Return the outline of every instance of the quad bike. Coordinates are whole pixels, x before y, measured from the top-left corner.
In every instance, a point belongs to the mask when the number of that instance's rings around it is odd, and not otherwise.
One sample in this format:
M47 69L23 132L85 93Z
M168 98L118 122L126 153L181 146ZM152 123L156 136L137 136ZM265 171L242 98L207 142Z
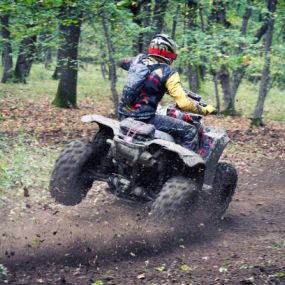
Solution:
M121 198L143 203L149 202L151 206L150 213L154 216L167 216L193 212L198 204L211 212L212 217L221 218L228 207L234 193L237 182L237 173L234 167L228 163L218 162L221 155L229 139L224 129L217 127L204 127L202 123L202 116L183 112L174 107L167 107L166 115L178 114L188 121L195 124L199 131L200 147L198 154L179 145L171 135L157 130L151 125L129 118L119 121L98 115L86 115L81 118L82 122L91 123L96 122L99 126L99 130L92 140L79 140L73 141L66 145L57 158L50 180L50 193L60 203L66 205L74 205L80 203L87 193L95 180L106 181L108 185L108 192Z

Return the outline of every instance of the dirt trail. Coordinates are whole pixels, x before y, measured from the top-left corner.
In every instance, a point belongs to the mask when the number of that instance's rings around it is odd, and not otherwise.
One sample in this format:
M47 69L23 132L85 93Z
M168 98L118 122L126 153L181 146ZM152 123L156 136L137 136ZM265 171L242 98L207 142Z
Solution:
M164 224L157 225L150 221L147 208L117 200L101 191L105 184L97 184L82 203L74 207L55 206L51 203L44 204L33 212L30 208L22 210L3 209L0 228L0 262L10 269L8 276L0 280L0 284L91 284L97 280L96 284L285 284L285 161L261 159L246 172L240 170L237 194L223 222L219 225L192 225L187 229L179 228L174 231L170 225Z

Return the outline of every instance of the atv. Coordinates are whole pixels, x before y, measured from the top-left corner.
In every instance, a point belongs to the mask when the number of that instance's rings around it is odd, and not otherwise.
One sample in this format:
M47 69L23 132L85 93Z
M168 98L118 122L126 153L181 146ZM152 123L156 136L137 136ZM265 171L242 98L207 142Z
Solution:
M156 130L153 125L144 123L131 118L126 118L120 122L116 120L98 115L85 115L80 119L86 123L95 123L99 124L99 130L92 140L76 140L67 144L60 153L57 159L51 175L49 190L52 196L58 202L65 205L75 205L81 202L91 188L94 181L98 180L107 182L108 186L107 191L115 196L140 203L149 203L151 207L150 214L156 217L176 215L195 211L198 204L211 212L211 216L219 219L223 216L231 201L234 194L237 182L237 172L231 164L219 162L220 157L229 140L226 132L223 128L210 126L203 126L201 115L182 112L175 107L161 108L159 112L168 115L178 114L189 122L195 124L199 133L199 153L193 152L181 146L178 141L169 134Z

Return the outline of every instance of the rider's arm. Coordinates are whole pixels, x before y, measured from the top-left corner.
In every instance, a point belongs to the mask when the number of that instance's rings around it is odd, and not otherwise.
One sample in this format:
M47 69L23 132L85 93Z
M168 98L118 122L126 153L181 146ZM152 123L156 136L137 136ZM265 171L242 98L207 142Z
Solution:
M172 96L174 99L179 108L183 109L182 110L194 113L205 115L207 115L208 112L196 102L187 96L187 95L181 84L180 77L178 73L179 72L176 72L170 76L166 82L166 88L170 96Z
M126 58L122 60L119 62L119 66L125 70L129 70L131 63L134 58L135 57L130 57Z

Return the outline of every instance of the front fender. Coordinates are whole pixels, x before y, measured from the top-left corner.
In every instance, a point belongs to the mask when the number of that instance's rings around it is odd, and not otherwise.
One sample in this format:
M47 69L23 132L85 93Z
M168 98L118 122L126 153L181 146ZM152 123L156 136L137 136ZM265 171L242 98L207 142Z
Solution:
M191 167L189 168L200 166L205 169L205 162L201 157L200 155L177 144L173 142L163 140L159 139L156 139L152 141L151 140L150 145L158 145L165 149L174 153L176 153L186 166Z

